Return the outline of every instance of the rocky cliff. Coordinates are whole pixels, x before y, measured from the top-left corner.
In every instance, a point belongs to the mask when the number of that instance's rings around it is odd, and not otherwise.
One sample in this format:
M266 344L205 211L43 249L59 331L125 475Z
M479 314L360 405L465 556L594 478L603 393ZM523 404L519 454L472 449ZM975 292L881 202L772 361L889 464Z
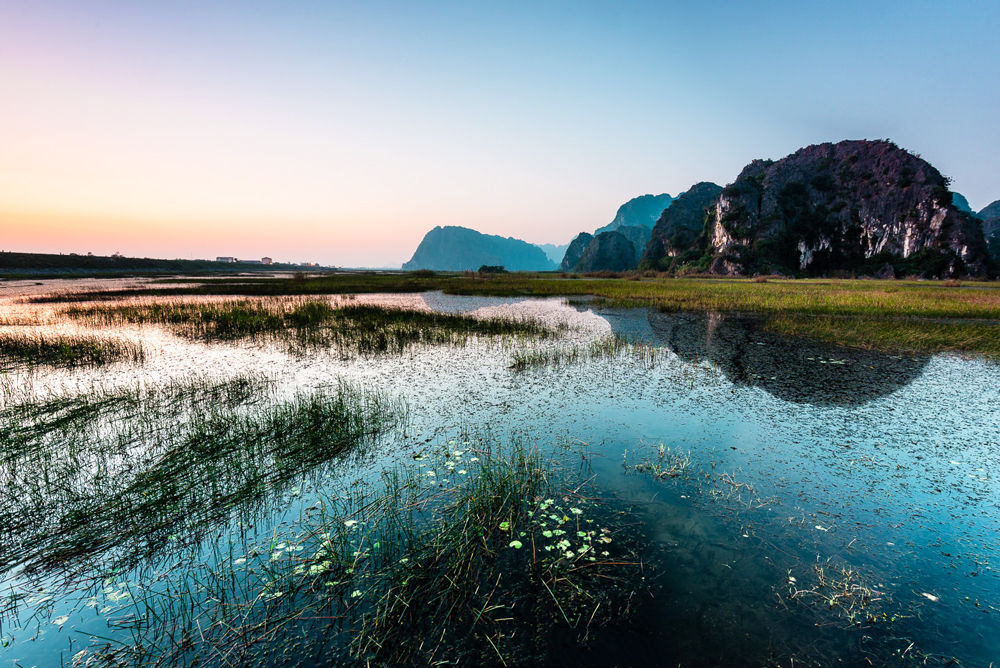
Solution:
M633 269L637 266L637 255L635 245L623 234L619 231L612 231L599 233L590 241L584 250L574 268L578 272L611 271L617 272Z
M613 221L607 225L595 231L595 235L608 231L614 231L623 226L643 226L651 229L660 215L672 202L672 197L668 194L653 195L647 194L632 199L620 206Z
M593 240L593 235L582 231L578 236L574 238L567 248L566 252L560 265L559 270L565 272L570 272L575 271L576 266L588 244Z
M713 233L709 242L714 254L711 271L724 274L791 273L812 275L840 271L870 273L889 262L896 267L896 273L936 276L984 275L987 263L986 247L979 221L954 207L948 181L929 163L889 142L860 140L810 146L776 162L757 159L745 168L735 182L725 188L709 213Z
M436 227L425 235L410 261L402 265L404 270L428 269L447 271L475 270L484 265L505 267L509 271L546 271L556 269L555 265L539 247L521 240L485 234L466 228L454 226Z
M658 219L639 263L639 268L666 271L675 270L685 263L695 262L705 254L708 239L711 233L711 227L706 233L706 219L709 208L715 203L723 188L711 182L701 182L693 186L673 201Z

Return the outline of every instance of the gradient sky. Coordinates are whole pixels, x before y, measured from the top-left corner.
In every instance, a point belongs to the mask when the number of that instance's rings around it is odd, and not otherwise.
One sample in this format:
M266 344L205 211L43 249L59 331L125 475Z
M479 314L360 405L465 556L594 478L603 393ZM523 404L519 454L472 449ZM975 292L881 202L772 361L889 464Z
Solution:
M460 225L538 243L565 243L577 233L609 223L620 203L643 193L676 193L703 179L726 184L753 158L779 158L807 144L853 138L888 138L931 161L978 210L1000 195L1000 2L977 2L609 2L277 2L4 0L0 10L0 249L170 257L261 256L348 266L396 266L408 259L423 235L435 225Z

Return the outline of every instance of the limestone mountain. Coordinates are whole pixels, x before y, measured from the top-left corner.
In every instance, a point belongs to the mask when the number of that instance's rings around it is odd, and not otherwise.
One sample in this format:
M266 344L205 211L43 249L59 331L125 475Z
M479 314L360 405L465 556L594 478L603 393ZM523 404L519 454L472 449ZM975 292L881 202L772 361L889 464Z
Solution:
M574 269L578 272L613 271L618 272L636 268L637 256L635 245L623 234L619 231L611 231L598 234L588 243Z
M710 182L697 183L673 201L661 215L652 231L651 238L643 253L639 263L639 268L667 271L674 270L686 263L696 262L705 253L711 230L706 231L706 218L709 209L719 197L722 187Z
M402 265L404 270L426 269L448 271L475 270L484 265L505 267L508 271L543 271L554 270L556 266L539 247L518 239L484 234L471 229L455 226L438 227L427 233L419 245L410 261Z
M985 275L988 259L980 221L955 207L948 180L929 163L888 141L857 140L808 146L778 161L757 160L746 166L735 182L726 187L708 213L712 232L708 245L713 255L710 268L715 273L729 274L786 273L804 275L824 274L836 271L871 273L888 263L895 267L895 273L932 276Z
M974 214L965 196L957 192L952 192L952 203L958 210Z
M651 237L651 228L641 225L635 226L621 226L615 231L622 235L632 243L636 252L636 263L629 269L634 269L645 248Z
M582 233L576 237L569 247L560 267L562 271L584 272L605 271L624 271L635 269L642 250L650 238L651 230L643 225L623 226L614 231L602 232L594 236L587 233Z
M1000 199L992 203L980 211L977 215L982 221L982 227L989 254L995 265L1000 266Z
M976 214L980 219L985 220L992 218L996 218L1000 217L1000 200L998 200L993 202Z
M623 226L642 226L652 229L663 210L671 204L672 198L669 194L652 195L647 194L632 199L620 206L613 221L607 225L596 230L595 235L608 231L614 231Z
M565 272L570 272L575 271L576 266L588 244L593 240L593 235L582 231L578 236L574 238L567 248L566 252L560 265L559 270Z

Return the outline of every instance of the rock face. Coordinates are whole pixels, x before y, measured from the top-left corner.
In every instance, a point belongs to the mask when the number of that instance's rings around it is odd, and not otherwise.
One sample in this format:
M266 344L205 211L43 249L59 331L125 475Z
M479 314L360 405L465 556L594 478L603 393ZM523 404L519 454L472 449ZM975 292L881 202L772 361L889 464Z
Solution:
M561 263L559 269L564 272L570 272L575 271L576 266L588 245L593 239L593 235L582 231L569 245Z
M982 226L985 239L987 244L988 252L995 265L1000 265L1000 200L993 202L978 213L977 215L982 221Z
M584 272L607 271L628 271L636 268L639 255L650 238L651 231L646 226L622 226L614 231L602 232L594 236L582 232L571 244L560 267L562 271Z
M954 207L947 180L927 162L887 141L862 140L809 146L777 162L757 160L746 167L734 183L725 188L708 215L714 219L710 244L716 254L710 268L715 273L738 274L774 273L821 274L836 271L870 272L890 261L898 273L932 276L985 275L987 261L986 248L979 222Z
M668 194L653 195L647 194L632 199L620 206L613 221L609 224L595 231L595 235L608 231L614 231L623 226L644 226L651 230L661 213L672 203L672 197Z
M651 237L651 229L645 226L623 226L614 231L625 237L628 241L632 243L637 255L636 260L641 256L643 251ZM629 269L635 269L635 264Z
M409 262L403 264L403 270L427 269L449 271L474 270L483 265L502 266L509 271L546 271L555 269L555 265L539 247L517 239L483 234L471 229L453 226L435 228L426 234Z
M637 253L634 245L626 236L617 231L603 232L594 237L587 246L576 265L573 271L582 272L609 271L617 272L630 270L637 266Z
M686 261L694 262L705 253L710 228L706 234L706 217L709 209L716 201L722 191L722 187L710 182L701 182L693 186L673 201L658 219L640 260L639 269L673 270Z
M992 218L1000 218L1000 200L992 202L992 203L980 211L977 215L980 219L985 220Z

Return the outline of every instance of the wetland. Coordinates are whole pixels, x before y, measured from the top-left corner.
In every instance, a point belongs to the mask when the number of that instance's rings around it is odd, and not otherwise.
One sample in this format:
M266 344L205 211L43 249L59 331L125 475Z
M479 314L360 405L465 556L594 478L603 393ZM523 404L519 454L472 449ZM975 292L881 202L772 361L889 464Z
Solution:
M13 666L530 665L814 666L993 665L1000 655L1000 489L997 484L1000 411L997 287L869 282L711 281L401 275L321 277L6 282L0 292L0 660Z

